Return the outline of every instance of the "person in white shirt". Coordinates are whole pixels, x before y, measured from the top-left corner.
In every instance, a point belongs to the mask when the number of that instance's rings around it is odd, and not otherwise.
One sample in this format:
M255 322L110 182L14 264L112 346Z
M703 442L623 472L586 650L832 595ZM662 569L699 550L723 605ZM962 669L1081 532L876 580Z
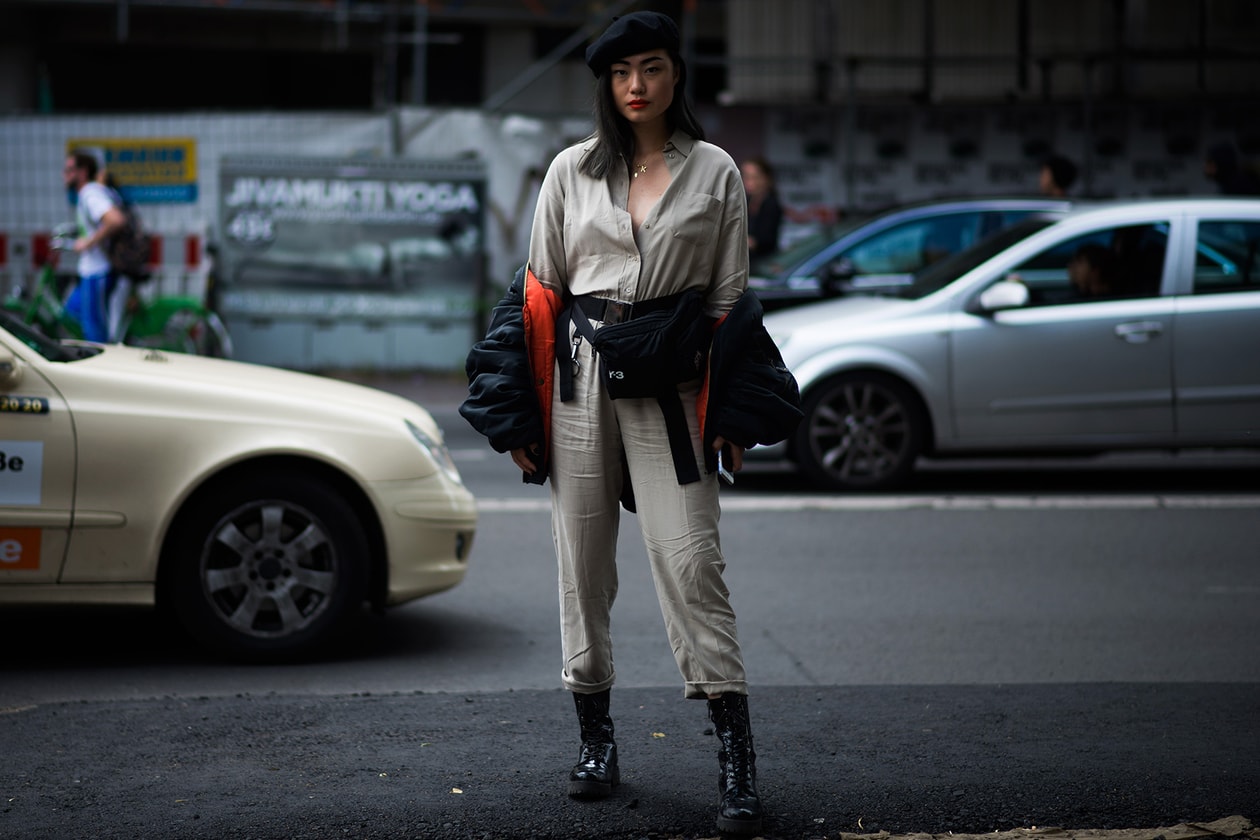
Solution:
M98 163L92 155L76 151L67 157L63 171L64 184L76 195L76 216L79 232L73 247L79 256L77 269L79 280L66 302L66 309L79 323L85 339L102 342L110 341L108 306L107 301L119 279L112 269L105 248L108 239L126 224L125 216L107 187L97 181Z

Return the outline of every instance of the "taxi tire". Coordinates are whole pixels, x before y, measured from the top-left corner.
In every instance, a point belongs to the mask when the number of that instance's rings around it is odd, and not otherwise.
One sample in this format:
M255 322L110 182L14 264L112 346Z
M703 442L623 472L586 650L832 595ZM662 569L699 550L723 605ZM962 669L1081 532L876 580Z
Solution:
M244 660L283 661L308 657L328 649L366 598L368 543L351 505L332 488L312 477L256 475L218 491L199 502L180 526L180 534L167 574L169 606L185 629L200 643L217 652ZM232 614L253 619L233 623Z

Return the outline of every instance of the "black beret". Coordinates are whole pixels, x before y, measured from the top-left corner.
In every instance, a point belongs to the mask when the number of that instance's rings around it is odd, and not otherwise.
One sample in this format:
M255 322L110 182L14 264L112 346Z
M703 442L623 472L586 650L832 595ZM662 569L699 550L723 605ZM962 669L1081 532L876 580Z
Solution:
M655 49L664 49L673 54L678 54L680 49L680 36L675 22L668 16L655 12L637 12L614 18L613 22L603 34L587 48L585 55L586 62L598 78L614 61L633 55Z

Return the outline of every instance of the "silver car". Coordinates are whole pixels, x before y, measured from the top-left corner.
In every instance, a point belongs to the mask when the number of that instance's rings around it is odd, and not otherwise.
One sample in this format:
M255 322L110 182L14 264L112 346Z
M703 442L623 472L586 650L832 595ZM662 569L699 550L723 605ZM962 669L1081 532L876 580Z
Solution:
M751 450L751 457L789 456L818 484L837 491L893 488L911 473L918 457L1029 453L1091 453L1122 449L1259 446L1260 442L1260 199L1193 198L1125 202L1078 209L1056 220L1031 219L916 275L912 285L888 295L851 297L770 313L765 322L801 387L805 417L793 439L780 447Z

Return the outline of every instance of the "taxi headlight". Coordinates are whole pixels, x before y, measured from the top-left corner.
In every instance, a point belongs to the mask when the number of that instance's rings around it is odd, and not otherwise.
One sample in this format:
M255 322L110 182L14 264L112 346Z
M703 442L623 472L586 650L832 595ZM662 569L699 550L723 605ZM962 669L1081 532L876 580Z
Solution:
M423 430L408 420L406 426L416 440L447 476L457 483L462 483L460 475L447 447L444 443L436 440Z

